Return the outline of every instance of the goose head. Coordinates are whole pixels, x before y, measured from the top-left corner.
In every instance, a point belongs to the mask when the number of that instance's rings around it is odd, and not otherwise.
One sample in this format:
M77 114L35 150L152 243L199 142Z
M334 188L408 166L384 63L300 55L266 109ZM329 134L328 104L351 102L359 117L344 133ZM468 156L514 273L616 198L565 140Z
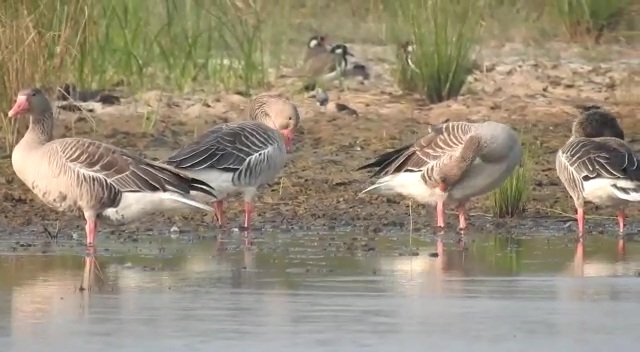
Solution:
M582 113L573 123L572 132L573 137L595 138L604 137L612 137L624 140L624 133L615 116L596 105L589 105L581 108L580 109Z
M287 99L279 98L270 101L266 107L270 121L263 121L263 122L282 133L287 150L291 150L294 134L300 122L300 115L296 105Z
M404 55L407 56L411 55L415 50L415 45L412 41L408 40L406 41L400 45L400 48Z
M324 36L320 35L313 35L308 41L308 48L313 49L311 48L321 47L326 45L326 39Z
M25 89L19 92L15 102L8 114L9 117L14 118L25 115L42 116L50 112L51 112L51 106L49 101L42 90L39 88L31 88L29 89Z
M337 44L333 46L332 46L330 50L331 53L346 59L347 56L354 57L354 55L349 51L347 46L344 44Z

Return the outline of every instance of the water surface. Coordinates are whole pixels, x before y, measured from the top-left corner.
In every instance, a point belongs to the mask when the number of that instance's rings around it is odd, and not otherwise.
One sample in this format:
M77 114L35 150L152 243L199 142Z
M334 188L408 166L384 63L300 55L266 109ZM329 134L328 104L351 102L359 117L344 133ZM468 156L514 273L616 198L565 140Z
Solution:
M260 238L253 248L243 248L239 237L222 245L211 240L187 241L167 238L147 244L110 244L94 259L85 259L72 244L24 249L16 244L4 244L4 248L15 248L0 258L0 345L3 351L251 351L353 351L423 351L436 349L446 351L574 351L636 351L640 338L638 322L640 304L640 243L628 240L623 247L617 239L593 236L580 246L565 237L510 238L498 236L473 236L464 249L452 236L439 244L432 239L414 240L409 250L405 238L361 237L346 235L270 235Z

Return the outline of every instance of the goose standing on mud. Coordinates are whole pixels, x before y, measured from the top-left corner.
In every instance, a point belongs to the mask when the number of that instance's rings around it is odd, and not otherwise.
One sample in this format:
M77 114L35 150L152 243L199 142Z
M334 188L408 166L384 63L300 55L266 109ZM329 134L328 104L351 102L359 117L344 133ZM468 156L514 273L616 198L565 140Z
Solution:
M95 242L98 218L110 220L120 224L134 220L157 211L178 209L189 205L208 211L212 208L188 198L191 191L203 192L215 198L215 190L202 181L190 177L165 165L149 161L111 145L87 139L73 138L53 139L54 116L50 102L41 89L33 88L21 91L8 115L14 117L27 114L31 116L28 130L13 150L12 163L15 173L45 204L60 211L82 211L86 221L87 245L92 246Z
M466 227L466 202L472 198L486 193L498 187L513 171L520 161L522 152L517 133L510 127L500 123L489 121L480 123L450 122L430 126L429 134L414 143L380 155L376 160L357 169L378 168L371 177L384 176L372 186L361 192L385 195L399 194L412 198L421 203L437 204L437 227L444 227L444 201L456 202L459 215L459 228L463 231Z
M583 233L585 213L584 208L585 201L607 206L614 206L618 208L617 216L620 234L624 230L625 208L629 202L640 201L640 167L636 156L629 145L624 140L624 133L617 121L616 117L596 105L581 107L582 115L573 122L571 139L556 153L556 168L558 176L572 198L577 211L578 230L580 237Z
M217 125L167 159L166 163L210 184L219 196L214 204L216 217L219 225L224 227L223 201L226 196L236 193L243 193L245 202L244 228L249 228L252 213L254 208L253 203L259 186L273 182L287 161L287 151L291 149L292 139L300 120L297 108L291 101L281 96L270 94L261 94L251 100L245 114L246 121Z

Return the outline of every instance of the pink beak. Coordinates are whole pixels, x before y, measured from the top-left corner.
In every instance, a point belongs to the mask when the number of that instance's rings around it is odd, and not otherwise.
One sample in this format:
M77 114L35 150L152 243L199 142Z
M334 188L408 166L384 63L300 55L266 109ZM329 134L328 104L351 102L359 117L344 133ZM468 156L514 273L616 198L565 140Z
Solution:
M20 114L25 112L29 110L29 105L27 99L27 97L21 95L16 98L16 101L14 105L8 113L8 115L10 118L18 116Z
M294 133L292 128L288 128L290 129L285 129L281 130L282 135L283 133L285 145L288 153L289 152L290 152L292 148L292 142Z

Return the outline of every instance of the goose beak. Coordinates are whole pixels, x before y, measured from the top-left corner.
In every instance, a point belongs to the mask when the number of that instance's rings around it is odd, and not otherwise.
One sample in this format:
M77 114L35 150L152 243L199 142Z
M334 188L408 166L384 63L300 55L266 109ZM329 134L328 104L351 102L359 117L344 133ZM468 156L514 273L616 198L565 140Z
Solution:
M8 113L8 116L11 118L15 117L29 110L29 104L27 100L27 97L21 95L16 98L16 101L14 105Z
M282 135L283 133L285 145L288 153L289 152L290 152L292 148L292 144L294 132L292 128L287 128L289 129L285 129L281 130Z

